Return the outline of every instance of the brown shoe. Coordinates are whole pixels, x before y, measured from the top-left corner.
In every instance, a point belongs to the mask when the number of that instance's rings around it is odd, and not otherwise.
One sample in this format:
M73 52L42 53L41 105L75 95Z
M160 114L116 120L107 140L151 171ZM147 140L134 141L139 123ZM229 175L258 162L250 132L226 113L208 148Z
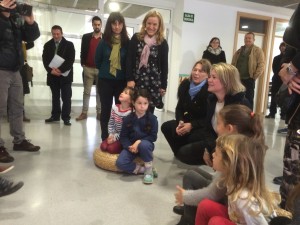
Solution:
M30 122L30 119L25 116L23 116L23 122Z
M98 113L96 119L100 121L101 113Z
M0 149L0 162L3 163L9 163L14 161L14 158L7 152L5 147L3 146L1 146Z
M81 113L79 117L76 118L76 121L84 120L87 119L87 114L85 113Z
M35 152L39 151L40 147L41 146L36 146L29 142L29 141L25 139L19 144L14 144L13 149L15 151L22 151Z

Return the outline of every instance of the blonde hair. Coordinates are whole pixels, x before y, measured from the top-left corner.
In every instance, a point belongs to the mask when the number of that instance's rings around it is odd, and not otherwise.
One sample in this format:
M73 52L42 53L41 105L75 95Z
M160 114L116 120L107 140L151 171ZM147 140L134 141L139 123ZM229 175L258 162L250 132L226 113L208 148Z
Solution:
M163 19L160 13L156 11L151 11L149 12L148 12L143 20L141 29L138 35L138 37L140 41L144 40L145 35L147 34L146 31L146 24L147 20L151 17L157 17L159 21L159 27L156 36L156 40L158 45L159 45L163 42L164 38L164 29L165 31Z
M241 82L239 73L236 67L230 64L224 63L219 63L217 64L213 64L211 70L214 70L217 74L220 81L224 87L227 96L228 95L234 95L240 92L244 92L245 91L245 87L243 86Z
M227 187L227 192L229 203L242 198L247 201L246 207L255 199L258 209L254 211L252 210L249 211L253 216L262 213L265 215L271 215L276 205L265 185L264 165L265 151L265 146L260 142L240 134L228 134L217 138L216 145L222 154L222 161L225 169L224 174L220 181L223 184ZM230 219L236 222L238 218L234 215L230 215ZM245 198L241 197L243 191L247 190L248 194Z

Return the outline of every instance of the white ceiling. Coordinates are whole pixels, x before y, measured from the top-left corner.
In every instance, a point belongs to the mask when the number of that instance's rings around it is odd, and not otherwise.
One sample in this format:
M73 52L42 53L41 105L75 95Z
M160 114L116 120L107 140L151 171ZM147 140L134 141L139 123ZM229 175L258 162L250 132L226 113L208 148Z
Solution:
M61 7L68 8L83 10L87 10L94 11L99 9L99 7L102 7L104 1L104 10L101 12L107 13L111 13L108 6L110 2L115 0L32 0L31 3L36 4L42 3L42 4ZM130 18L137 18L149 11L152 7L140 5L121 2L123 0L118 0L120 7L120 11L125 17ZM295 9L299 3L299 0L239 0L244 1L268 5L290 9Z

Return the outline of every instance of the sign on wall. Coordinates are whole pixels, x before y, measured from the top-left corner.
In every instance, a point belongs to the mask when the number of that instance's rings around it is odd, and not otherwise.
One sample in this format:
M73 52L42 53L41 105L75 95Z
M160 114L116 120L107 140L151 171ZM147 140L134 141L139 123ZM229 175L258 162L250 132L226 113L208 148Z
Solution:
M190 13L184 13L183 17L183 21L186 22L194 23L194 14Z

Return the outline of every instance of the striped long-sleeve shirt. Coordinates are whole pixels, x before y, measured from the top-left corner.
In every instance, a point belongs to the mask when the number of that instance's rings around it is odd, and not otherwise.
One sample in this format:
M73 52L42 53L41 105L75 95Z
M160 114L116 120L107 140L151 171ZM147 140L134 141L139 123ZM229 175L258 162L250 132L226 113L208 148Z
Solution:
M131 108L129 108L125 110L121 110L121 105L119 104L117 104L112 107L110 118L108 125L108 129L109 135L113 135L115 140L119 140L119 138L122 126L123 120L123 118L131 113Z

